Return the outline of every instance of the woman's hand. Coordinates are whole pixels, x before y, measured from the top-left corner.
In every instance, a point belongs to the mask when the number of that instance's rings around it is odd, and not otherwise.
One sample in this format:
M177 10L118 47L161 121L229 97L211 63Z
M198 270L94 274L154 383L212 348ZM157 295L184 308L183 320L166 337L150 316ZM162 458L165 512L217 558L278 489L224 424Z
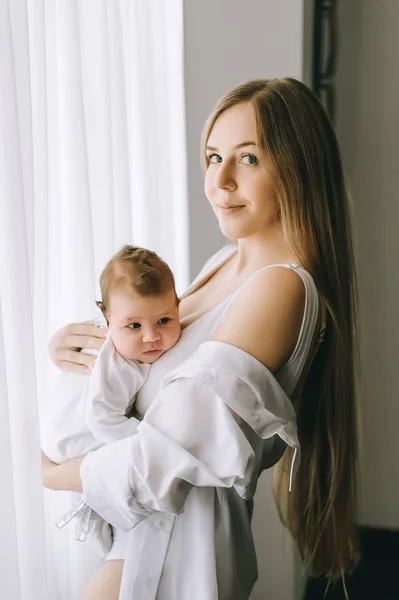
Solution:
M80 475L80 467L84 457L80 457L66 462L62 464L57 464L53 462L42 452L42 481L44 487L54 490L62 490L82 492L82 485Z
M96 357L79 351L82 349L95 349L100 350L107 335L107 331L95 325L92 320L87 322L70 324L57 331L49 343L49 348L50 358L59 369L84 374L90 374L95 362Z

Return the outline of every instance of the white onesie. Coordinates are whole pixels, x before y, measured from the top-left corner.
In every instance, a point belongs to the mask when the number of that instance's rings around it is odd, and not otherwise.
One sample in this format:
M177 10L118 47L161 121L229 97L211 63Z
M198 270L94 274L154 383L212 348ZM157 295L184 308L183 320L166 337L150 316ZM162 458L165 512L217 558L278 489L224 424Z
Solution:
M116 351L109 335L99 353L91 377L62 371L50 393L41 417L41 446L44 453L54 462L62 463L86 454L101 447L106 444L135 434L140 421L133 417L129 419L126 414L133 404L137 393L147 379L150 365L126 359ZM111 527L82 501L56 521L56 525L60 528L76 517L76 538L83 542L89 531L98 541L103 554L107 554L112 544ZM106 321L96 317L96 323L106 329Z

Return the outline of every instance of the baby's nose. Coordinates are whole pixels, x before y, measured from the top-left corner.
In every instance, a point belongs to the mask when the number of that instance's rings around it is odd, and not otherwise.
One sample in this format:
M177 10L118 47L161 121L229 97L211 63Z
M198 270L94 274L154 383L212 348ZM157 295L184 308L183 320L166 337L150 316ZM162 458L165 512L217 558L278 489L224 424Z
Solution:
M153 343L157 341L161 338L159 331L155 328L146 328L144 332L143 331L143 336L142 338L144 343Z

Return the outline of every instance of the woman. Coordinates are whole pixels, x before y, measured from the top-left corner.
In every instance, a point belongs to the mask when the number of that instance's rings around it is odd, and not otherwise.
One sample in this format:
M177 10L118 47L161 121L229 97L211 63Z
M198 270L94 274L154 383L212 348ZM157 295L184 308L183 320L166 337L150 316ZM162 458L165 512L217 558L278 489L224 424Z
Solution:
M357 449L355 376L357 361L355 333L356 283L348 202L336 138L320 103L305 85L293 79L251 81L227 93L217 104L204 130L205 190L224 236L237 241L237 247L228 246L212 257L181 299L180 312L183 334L178 344L155 364L135 403L143 419L136 435L63 465L44 464L44 485L56 489L83 491L88 504L115 526L130 532L120 598L242 600L248 599L257 575L250 523L252 500L260 471L280 459L281 439L288 446L276 469L276 496L281 516L296 541L308 570L338 578L356 563L356 469ZM84 347L102 347L101 334L89 324L74 324L56 333L51 345L51 357L61 369L86 370L93 358L75 351ZM101 576L101 585L88 590L85 598L116 598L122 562L109 560Z

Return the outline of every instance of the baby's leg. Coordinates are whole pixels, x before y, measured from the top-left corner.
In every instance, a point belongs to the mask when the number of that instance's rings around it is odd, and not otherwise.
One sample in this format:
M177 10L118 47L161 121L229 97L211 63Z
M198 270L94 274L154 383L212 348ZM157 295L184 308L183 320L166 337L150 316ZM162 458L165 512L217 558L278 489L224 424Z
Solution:
M92 578L84 589L80 597L80 600L118 600L119 598L124 560L118 560L107 560L104 565Z

